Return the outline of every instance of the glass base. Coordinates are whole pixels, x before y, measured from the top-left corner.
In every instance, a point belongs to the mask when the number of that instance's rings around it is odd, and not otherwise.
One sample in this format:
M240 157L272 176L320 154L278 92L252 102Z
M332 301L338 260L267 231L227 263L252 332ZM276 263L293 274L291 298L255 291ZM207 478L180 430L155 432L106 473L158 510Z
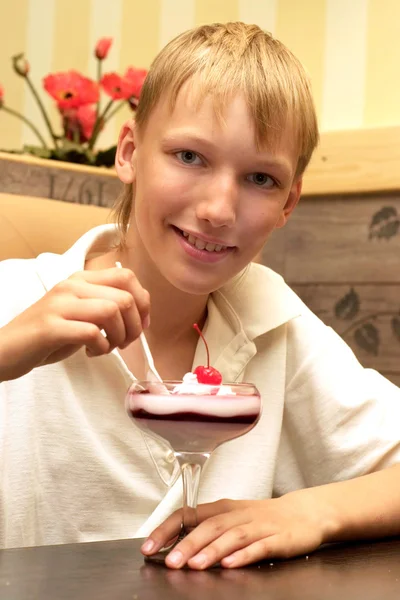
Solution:
M165 558L181 540L185 537L186 533L184 532L183 527L179 535L170 545L163 548L158 552L150 556L145 556L144 558L145 562L160 564L165 564Z
M181 534L174 543L170 546L160 550L160 551L153 555L144 557L144 561L147 563L159 564L165 566L165 558L173 549L185 536L184 534ZM208 568L222 568L219 562ZM191 569L186 564L182 569Z
M172 549L166 549L160 551L153 555L144 557L145 562L160 564L165 565L165 559L171 550Z

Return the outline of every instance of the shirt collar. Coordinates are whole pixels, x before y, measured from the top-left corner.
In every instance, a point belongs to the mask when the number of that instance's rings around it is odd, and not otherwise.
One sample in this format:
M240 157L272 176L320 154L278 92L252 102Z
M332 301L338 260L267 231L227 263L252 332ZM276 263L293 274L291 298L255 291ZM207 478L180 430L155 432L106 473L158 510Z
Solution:
M302 304L300 300L285 283L282 277L265 267L253 263L219 290L211 294L208 303L208 315L204 330L210 354L210 363L223 374L223 381L232 382L242 381L248 364L257 352L256 338L288 322L301 314ZM199 342L195 355L192 370L200 364L205 364L206 358L204 344Z
M215 303L225 312L229 314L229 318L232 323L240 324L241 328L249 340L253 341L259 336L288 322L302 313L303 304L296 294L290 289L281 276L263 265L251 263L242 272L213 294Z

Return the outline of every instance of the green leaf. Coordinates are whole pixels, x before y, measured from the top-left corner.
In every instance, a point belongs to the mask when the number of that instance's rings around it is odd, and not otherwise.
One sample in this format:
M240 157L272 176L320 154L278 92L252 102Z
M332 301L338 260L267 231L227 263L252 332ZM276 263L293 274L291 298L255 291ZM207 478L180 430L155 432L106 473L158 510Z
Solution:
M358 346L370 354L377 356L379 351L380 339L379 332L377 328L371 323L366 323L354 331L354 338Z
M90 150L72 142L67 141L63 146L55 150L53 158L56 160L64 161L79 164L94 165L94 155Z
M35 156L40 158L44 158L48 159L52 158L52 150L48 148L39 147L27 145L23 145L23 151L24 153L28 153Z
M360 300L358 295L352 287L349 292L338 301L335 306L334 311L337 318L345 319L349 320L354 318L358 314L360 305Z

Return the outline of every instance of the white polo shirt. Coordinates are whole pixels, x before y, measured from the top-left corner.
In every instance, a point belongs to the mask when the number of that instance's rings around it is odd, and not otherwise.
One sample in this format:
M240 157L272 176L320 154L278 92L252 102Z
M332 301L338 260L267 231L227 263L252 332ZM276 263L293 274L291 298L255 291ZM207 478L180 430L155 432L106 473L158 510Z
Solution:
M263 415L252 432L217 449L206 466L200 487L200 502L229 498L263 499L296 489L350 478L388 466L400 460L400 390L373 370L363 369L342 339L310 312L278 275L263 266L252 264L230 283L210 296L205 334L210 348L211 362L223 375L224 381L251 381L259 388L263 401ZM62 362L38 368L17 380L0 383L0 463L1 467L0 547L13 547L143 537L181 504L181 481L176 479L179 470L170 449L142 433L126 415L124 405L125 392L134 378L117 352L89 360L83 349ZM88 232L64 255L43 254L32 260L10 260L0 263L0 327L36 301L57 283L83 268L87 256L106 251L117 237L115 226L102 226ZM199 342L193 365L204 364L204 348Z

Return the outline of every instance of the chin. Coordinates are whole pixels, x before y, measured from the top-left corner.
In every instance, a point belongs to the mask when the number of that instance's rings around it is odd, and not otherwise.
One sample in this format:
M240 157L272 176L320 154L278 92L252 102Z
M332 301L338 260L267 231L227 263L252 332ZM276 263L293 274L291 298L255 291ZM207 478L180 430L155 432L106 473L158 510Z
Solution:
M169 281L177 289L184 293L197 296L203 296L208 295L216 290L220 288L223 283L219 284L212 285L211 283L203 283L185 280L187 281L184 281L181 280L177 281Z
M187 273L186 276L178 277L176 275L171 277L166 277L173 286L184 293L194 295L207 295L219 289L229 281L236 274L232 274L228 277L219 277L221 278L202 276L204 277L196 277L196 273Z

